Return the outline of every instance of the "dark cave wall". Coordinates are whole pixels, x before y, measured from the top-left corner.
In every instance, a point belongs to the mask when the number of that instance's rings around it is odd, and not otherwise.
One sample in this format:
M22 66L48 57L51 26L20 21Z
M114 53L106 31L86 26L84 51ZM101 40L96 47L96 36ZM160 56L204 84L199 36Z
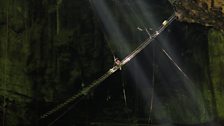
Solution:
M0 102L3 107L3 97L6 97L6 125L12 126L25 125L38 125L38 120L41 114L49 110L51 106L54 106L73 94L82 87L81 83L85 85L98 77L113 64L112 57L106 44L101 31L98 20L93 13L89 5L88 1L77 1L63 0L60 4L60 1L48 0L7 0L1 0L0 3L0 60L0 81L1 87L0 91L1 97ZM203 93L203 100L207 102L201 102L202 108L199 113L202 114L198 117L192 116L192 113L186 116L191 117L180 121L175 107L177 100L171 100L168 107L173 118L181 123L185 123L191 121L199 121L203 122L213 118L217 112L217 118L224 119L224 111L222 107L223 103L223 65L223 42L224 44L223 33L219 30L210 30L207 35L207 29L199 27L195 33L194 27L186 28L182 31L187 31L183 41L190 41L189 43L185 43L187 48L180 51L184 54L183 59L186 63L190 62L191 65L185 64L187 68L193 67L195 69L189 70L189 73L196 73L192 76L199 88ZM180 104L184 106L185 103L180 95ZM202 109L208 108L205 116ZM107 115L114 115L108 112Z
M27 115L26 114L27 108L26 104L30 102L32 98L32 87L30 79L26 75L25 71L26 63L29 53L29 49L30 49L28 40L29 38L28 33L28 29L25 29L25 18L27 18L26 11L28 5L22 3L25 1L15 1L13 4L12 1L0 1L0 5L1 7L0 11L1 15L0 22L0 32L1 30L0 39L1 48L0 59L1 68L0 73L0 80L1 88L0 92L1 96L1 123L2 121L2 117L3 107L7 108L6 112L7 114L5 123L8 125L17 125L21 122L18 121L21 120L24 122L24 125L27 124L26 119ZM4 105L3 101L3 97L5 97L7 104Z
M81 83L87 84L100 75L108 66L111 62L110 58L111 55L104 43L103 35L99 28L98 24L90 7L88 1L71 1L65 0L61 3L59 8L55 0L42 0L38 1L34 0L29 1L23 0L10 0L6 1L2 0L0 3L0 40L1 44L0 63L1 68L0 75L0 80L1 88L0 92L1 96L1 104L3 107L3 96L6 100L6 117L5 124L10 126L17 125L33 125L38 124L37 120L39 119L40 115L47 111L49 106L55 105L62 101L81 88ZM82 6L86 6L86 9L82 9ZM44 106L48 106L45 111ZM57 18L58 14L61 18Z

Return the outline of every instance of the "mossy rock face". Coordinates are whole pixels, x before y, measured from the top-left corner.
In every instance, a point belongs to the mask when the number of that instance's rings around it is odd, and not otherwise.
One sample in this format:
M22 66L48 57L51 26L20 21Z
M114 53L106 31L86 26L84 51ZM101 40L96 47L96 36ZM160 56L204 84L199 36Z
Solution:
M170 1L175 7L177 11L181 16L179 16L178 20L190 23L197 23L201 24L205 26L210 26L214 27L218 29L224 29L224 24L223 19L224 21L224 1L222 0L179 0L175 2L174 2L171 0Z
M213 30L210 30L208 38L209 42L209 59L211 76L212 80L212 84L214 85L214 89L215 93L216 103L218 115L223 121L224 119L224 107L223 109L224 101L224 77L223 79L224 71L224 33L218 30Z
M1 9L2 14L3 18L0 18L1 22L4 22L3 25L0 25L0 42L1 46L0 51L1 49L0 58L0 67L1 65L0 78L1 88L0 92L4 92L2 87L6 88L6 94L7 98L13 99L17 99L17 101L30 101L29 97L32 97L31 87L31 83L26 75L26 63L29 53L28 30L25 30L25 26L24 23L26 19L22 16L24 15L19 15L19 13L15 8L19 6L21 12L22 10L21 6L23 5L23 2L19 1L18 1L14 3L14 6L10 6L7 11L6 7L7 7L10 2L3 2L0 6L4 6ZM23 6L24 11L26 7ZM18 19L19 20L14 20L14 19ZM8 23L7 21L8 18Z
M192 54L183 58L189 64L187 65L191 70L192 79L194 88L193 88L192 92L195 92L195 96L196 102L195 106L197 111L191 111L194 109L188 109L192 103L193 105L193 99L189 100L188 96L182 91L177 92L177 96L173 99L172 98L168 101L167 108L168 112L173 119L181 124L182 122L195 124L196 123L202 123L214 120L215 119L224 120L224 111L223 107L224 103L223 98L224 100L224 77L223 79L224 71L224 33L220 30L212 29L208 31L207 35L203 36L200 32L195 32L197 28L194 28L192 35L190 27L185 38L189 41L185 46L190 50ZM182 115L178 113L181 109L181 105L184 110Z
M27 6L25 6L28 2L21 0L11 2L13 1L1 1L0 4L0 45L0 95L1 99L0 102L1 106L4 104L3 99L3 95L5 99L6 111L5 118L6 116L5 125L15 126L20 125L27 125L32 122L24 117L28 117L26 112L28 111L27 104L31 102L33 94L32 89L32 83L26 73L27 60L30 53L29 40L29 29L26 29L27 25L24 23L27 21L26 16L28 15L23 15L28 13Z
M41 1L31 0L30 1L24 0L12 0L6 1L2 0L0 3L0 98L0 104L3 105L3 97L7 98L6 103L8 104L6 116L8 116L6 124L11 126L18 125L34 125L38 123L39 116L51 108L48 106L55 106L60 102L64 101L68 97L80 90L82 81L87 86L92 80L96 78L112 65L112 57L104 41L103 36L96 21L97 20L93 15L87 1L71 1L65 0L66 3L61 2L63 7L60 12L62 18L61 21L61 28L58 34L55 33L56 22L55 15L56 11L54 9L50 12L48 12L49 8L55 7L54 1L39 0ZM86 9L81 8L84 5L88 5ZM77 7L74 12L74 6Z

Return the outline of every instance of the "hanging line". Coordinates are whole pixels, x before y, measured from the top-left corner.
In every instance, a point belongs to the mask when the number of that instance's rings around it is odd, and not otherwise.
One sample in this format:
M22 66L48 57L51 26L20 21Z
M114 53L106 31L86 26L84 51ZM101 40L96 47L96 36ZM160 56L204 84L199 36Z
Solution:
M155 45L153 45L153 55L152 59L153 57L152 61L153 59L152 68L152 87L151 92L150 105L148 119L148 125L152 124L152 117L151 119L153 107L154 97L155 83L155 66L156 68L155 63L155 59L156 61L155 56Z
M114 66L110 69L102 76L94 81L93 83L86 87L78 93L69 98L64 102L60 104L51 110L44 114L40 117L41 119L45 118L61 109L77 99L78 98L82 96L86 96L91 90L97 86L103 81L109 77L111 75L118 70L132 59L139 53L148 45L166 28L174 21L176 17L174 12L174 14L167 20L165 26L163 23L160 27L159 30L155 32L152 36L148 38L132 52L121 61L120 64L118 64Z
M125 87L124 76L124 71L121 71L120 75L121 73L121 82L122 92L124 103L124 104L127 108L127 99ZM118 59L120 58L115 57L115 54L114 56L114 65L118 65L118 67L121 63L122 62ZM122 53L119 47L118 52ZM115 10L117 6L116 5L116 0L115 3ZM121 70L122 70L120 66L119 68ZM117 13L114 14L117 15Z
M112 46L109 41L107 37L106 36L105 34L104 36L107 46L109 49L114 59L115 59L116 55L115 56L115 52L112 47Z
M109 43L109 40L108 37L103 33L103 35L106 41L107 47L108 47L112 55L115 62L115 58L116 58L115 51L113 50L112 45ZM93 4L91 0L89 0L90 5L94 10L96 10L95 6ZM99 21L103 25L101 22L101 21ZM93 13L94 15L95 13ZM96 17L97 17L97 16ZM98 18L97 18L98 19Z
M151 114L153 106L154 96L155 79L154 66L154 52L155 54L154 49L153 47L153 74L152 85L153 83L151 98L150 105L150 109L148 121L149 126L152 120L151 119ZM174 65L184 76L186 78L191 81L191 80L188 76L179 66L172 58L164 49L160 47L163 52L169 59ZM175 5L178 2L175 0L172 2L172 6L174 13L175 11L175 15L179 18L178 14L179 15L176 11L177 11ZM133 12L135 17L140 21L141 21L139 16L136 13L135 9L128 3L131 8ZM144 29L149 36L150 38L151 36L151 35L147 28L146 27L146 26L143 27L146 29ZM166 20L161 24L166 25L168 25L166 24L170 22L169 21L167 22ZM138 27L139 30L142 31L144 30ZM129 3L129 0L128 1Z
M191 79L189 77L179 66L173 59L164 49L160 47L160 48L162 51L168 58L177 69L183 74L185 78L191 81Z
M153 106L154 99L154 95L155 79L155 74L154 70L155 64L155 50L153 45L153 68L152 72L153 70L152 77L152 82L153 86L152 84L152 89L150 101L150 105L148 119L148 125L150 125L152 120L151 117ZM149 31L146 27L146 26L142 21L141 19L140 21L140 17L136 14L136 10L130 5L129 0L128 1L128 3L130 7L134 14L134 16L145 26L143 26L145 31L149 36L150 38L151 36L151 35ZM143 31L143 29L138 27L137 29L141 31ZM166 25L167 22L165 21L164 20L163 25Z
M149 105L150 109L149 107L148 123L149 126L151 125L152 121L151 117L152 113L154 99L154 95L155 81L155 45L151 45L153 46L153 52L152 50L153 54L152 59L153 60L152 67L152 87L150 101L150 107ZM149 29L145 29L146 33L150 36L148 37L151 37L151 35L148 30ZM165 20L163 23L163 25L165 21L166 22Z
M113 60L114 64L112 65L116 66L114 65L119 65L120 64L120 60L119 59L115 53L114 49L113 49L111 44L110 43L109 39L108 38L105 34L103 34L106 41L105 44L106 42L107 46L109 49L113 57ZM121 75L122 86L123 90L123 94L125 105L127 105L126 98L126 93L123 80L123 76ZM94 7L91 3L92 8L94 8ZM116 9L116 4L114 4L114 5ZM121 66L119 69L121 70Z
M153 34L140 45L132 52L126 57L122 60L121 65L122 66L126 64L127 63L139 53L149 44L163 31L164 31L166 27L170 25L175 19L176 18L175 13L169 18L169 19L164 21L162 25L160 26L158 31L154 31L156 32Z
M165 54L165 57L166 55L171 62L181 73L186 79L190 81L190 85L191 84L195 83L191 80L193 79L189 79L191 78L185 73L183 69L180 68L180 67L175 61L169 54L167 51L160 46L159 45L160 50Z
M122 86L123 95L124 101L125 106L127 107L127 97L126 92L124 78L124 74L123 76L124 73L122 71L121 75L122 74L121 76Z

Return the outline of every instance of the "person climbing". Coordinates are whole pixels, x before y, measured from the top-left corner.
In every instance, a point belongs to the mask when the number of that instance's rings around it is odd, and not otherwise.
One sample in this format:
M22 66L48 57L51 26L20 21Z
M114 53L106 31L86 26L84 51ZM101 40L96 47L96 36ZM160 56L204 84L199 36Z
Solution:
M118 58L114 57L114 65L118 66L121 71L121 62Z

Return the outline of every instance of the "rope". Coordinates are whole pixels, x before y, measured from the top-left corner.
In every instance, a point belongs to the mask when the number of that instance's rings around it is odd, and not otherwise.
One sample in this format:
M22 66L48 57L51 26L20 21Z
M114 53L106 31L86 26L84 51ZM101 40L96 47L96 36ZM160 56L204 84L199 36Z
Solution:
M148 119L148 124L150 125L152 120L151 119L152 110L153 106L154 98L154 94L155 80L155 74L154 70L155 60L155 50L153 46L153 70L152 85L153 83L152 87L151 98L150 105L150 109ZM139 20L141 21L140 18L136 13L135 9L133 9L129 2L129 0L128 1L129 5L133 12L135 17ZM145 31L149 36L150 39L152 36L149 31L146 27L147 26L144 26L145 30L144 28ZM173 20L172 16L171 16L168 22L173 22L170 20ZM167 21L165 20L163 23L163 25L167 25ZM172 15L175 16L175 15L176 14ZM143 31L143 29L140 30ZM175 12L175 9L174 10Z
M78 98L82 96L84 96L88 94L90 90L97 86L103 81L107 78L112 74L118 70L120 68L117 66L115 66L109 70L102 76L98 79L96 80L90 85L84 88L79 93L74 95L64 102L60 104L56 107L49 111L45 114L41 116L41 118L45 118L50 115L56 112L73 101L74 101Z
M125 105L127 108L127 98L125 86L124 76L124 72L121 73L122 89L123 95Z
M154 48L155 44L153 47L153 58L152 73L152 87L151 96L150 107L148 119L148 124L150 125L152 122L151 116L152 114L153 104L154 100L154 96L155 82L155 46Z
M172 63L184 76L186 78L191 81L191 80L188 76L179 66L173 59L164 49L160 47L163 52L168 58Z
M121 63L116 65L110 69L102 76L93 82L93 83L86 87L77 94L74 95L64 102L60 104L51 110L41 116L41 119L45 118L51 115L69 104L74 101L78 98L84 96L86 96L93 88L97 86L103 81L108 78L108 77L114 73L119 69L126 64L131 60L139 53L148 45L167 27L174 21L176 17L174 13L167 21L167 23L160 26L159 30L155 32L152 36L148 38L139 46L132 52L126 57L121 61Z
M175 13L167 20L165 25L161 25L158 31L157 31L153 34L147 39L139 46L132 52L126 57L122 60L121 66L122 66L124 65L137 55L139 53L148 45L164 30L165 30L166 27L172 23L175 19L176 18Z
M115 59L116 55L115 56L115 52L112 47L113 46L109 43L109 39L108 38L104 33L103 36L106 41L107 46L109 49L114 59ZM89 1L91 8L93 8L95 11L96 9L91 0L89 0ZM94 14L95 14L95 13L94 12ZM97 16L96 15L96 17L97 17ZM102 25L103 25L103 24L102 23Z

